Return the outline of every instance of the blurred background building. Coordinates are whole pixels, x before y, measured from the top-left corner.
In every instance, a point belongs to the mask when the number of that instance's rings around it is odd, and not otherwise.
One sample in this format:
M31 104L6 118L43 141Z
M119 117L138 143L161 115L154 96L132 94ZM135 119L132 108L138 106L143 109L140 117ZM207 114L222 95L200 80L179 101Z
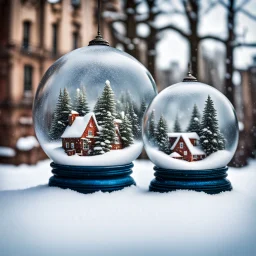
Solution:
M141 61L149 70L157 82L158 90L162 90L171 84L181 81L186 71L188 61L192 62L193 73L200 81L211 85L225 94L235 107L238 115L240 130L240 138L238 150L230 165L239 167L247 164L247 160L251 157L255 157L256 143L256 34L255 30L256 16L256 2L252 0L213 0L209 1L191 0L118 0L109 1L102 0L102 15L101 20L104 36L113 46L125 51ZM42 76L49 66L58 58L64 54L76 48L88 45L89 41L95 37L96 23L97 0L0 0L0 71L0 162L19 164L20 163L34 163L45 157L34 137L33 124L31 116L32 100L36 89Z
M91 0L82 1L72 0L53 1L37 0L0 0L0 113L0 162L17 164L24 163L32 164L46 157L40 148L34 135L32 116L32 106L33 98L39 83L44 73L55 60L68 52L85 45L96 36L97 22L96 18L97 6L97 1ZM107 1L102 7L114 12L119 10L118 1ZM105 38L111 41L111 36L109 32L108 26L104 25L103 31Z

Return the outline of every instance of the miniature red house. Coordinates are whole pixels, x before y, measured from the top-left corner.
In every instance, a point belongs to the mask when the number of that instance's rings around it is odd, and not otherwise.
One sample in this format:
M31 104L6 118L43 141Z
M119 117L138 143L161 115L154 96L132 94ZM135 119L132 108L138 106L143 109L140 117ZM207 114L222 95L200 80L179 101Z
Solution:
M204 159L206 156L205 152L202 149L199 145L199 137L197 133L196 132L192 132L190 133L168 133L168 135L171 147L171 152L170 157L177 159L182 159L188 161L188 162L197 161Z
M66 128L62 136L61 135L62 141L62 146L65 151L69 156L77 153L78 155L82 156L86 156L90 155L95 145L96 140L98 137L98 133L102 127L98 126L96 118L93 112L89 113L84 116L79 116L78 112L72 111L69 117L69 124ZM115 122L116 135L111 149L114 150L123 148L122 143L121 137L119 131L119 126L118 122Z

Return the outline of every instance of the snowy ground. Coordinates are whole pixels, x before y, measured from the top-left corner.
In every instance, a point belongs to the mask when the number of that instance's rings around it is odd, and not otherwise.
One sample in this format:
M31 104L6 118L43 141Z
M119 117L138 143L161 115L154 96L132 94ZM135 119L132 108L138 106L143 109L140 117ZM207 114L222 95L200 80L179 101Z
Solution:
M19 167L0 165L0 209L0 255L27 255L55 255L119 255L157 255L162 256L169 255L226 255L241 255L245 256L256 255L256 161L251 161L250 166L240 169L230 169L229 176L234 188L233 192L228 192L214 196L190 191L180 191L164 194L148 193L148 184L153 177L152 164L147 161L136 161L134 171L137 187L131 187L111 194L98 192L90 195L84 195L73 191L56 188L49 188L46 184L51 174L48 160L31 167L23 165Z

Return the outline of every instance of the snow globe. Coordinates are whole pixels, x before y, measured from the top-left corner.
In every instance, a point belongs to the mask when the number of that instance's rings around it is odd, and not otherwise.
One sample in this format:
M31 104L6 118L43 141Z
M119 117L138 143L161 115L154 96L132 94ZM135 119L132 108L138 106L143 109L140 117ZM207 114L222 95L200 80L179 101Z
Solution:
M230 191L232 188L231 183L226 179L228 167L227 166L234 154L238 143L238 123L235 111L232 105L226 97L216 89L211 86L199 82L194 78L189 70L187 77L181 82L170 86L165 89L154 98L147 110L144 117L143 132L143 138L146 151L150 159L155 165L155 179L150 183L149 191L165 192L182 189L202 191L213 194L225 191Z
M82 193L89 193L97 191L114 191L135 184L131 176L133 166L132 161L138 157L143 149L142 130L142 121L145 110L157 93L155 83L151 75L145 67L130 55L109 46L108 42L104 40L98 30L98 36L90 42L88 47L79 48L65 55L59 59L47 70L40 83L34 100L33 115L36 135L44 151L53 161L51 165L54 176L50 178L49 185L72 189Z

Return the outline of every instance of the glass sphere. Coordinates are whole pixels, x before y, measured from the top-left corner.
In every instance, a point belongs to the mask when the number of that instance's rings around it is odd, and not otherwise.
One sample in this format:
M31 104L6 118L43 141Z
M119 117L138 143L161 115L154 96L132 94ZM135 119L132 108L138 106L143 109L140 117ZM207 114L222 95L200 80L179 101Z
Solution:
M143 132L143 139L146 151L151 161L158 167L166 169L181 170L201 170L225 167L231 160L235 152L238 142L238 123L235 111L232 105L226 97L220 92L211 86L199 82L191 81L174 84L165 89L154 98L147 110L144 117Z
M151 75L145 67L130 55L109 46L88 46L73 51L60 58L47 70L38 87L33 106L33 116L36 135L44 151L56 164L82 166L108 166L128 164L139 156L143 148L142 133L142 121L145 110L157 93L155 83Z

